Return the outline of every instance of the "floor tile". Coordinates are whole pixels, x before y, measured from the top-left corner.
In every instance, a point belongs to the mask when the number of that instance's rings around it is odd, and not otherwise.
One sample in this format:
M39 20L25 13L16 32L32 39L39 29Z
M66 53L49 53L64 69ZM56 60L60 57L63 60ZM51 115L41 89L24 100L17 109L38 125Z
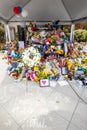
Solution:
M18 97L16 97L8 102L9 103L4 104L4 106L9 113L10 111L10 113L12 116L18 123L20 125L29 117L32 115L32 114L36 109L38 102L34 97L34 95L33 94L29 95L28 94L24 94Z
M84 101L87 102L87 87L84 87L84 92L83 90L82 96L81 96Z
M70 85L69 86L69 82L68 85L56 87L58 89L56 91L62 92L66 95L72 98L73 98L73 97L77 99L77 97L75 93L72 89ZM71 82L71 83L73 87L73 82Z
M11 117L4 109L0 107L0 130L17 130L19 126L17 125L13 119L12 117L11 119Z
M38 117L34 117L34 113L31 119L30 117L25 123L24 123L22 127L23 129L24 130L32 130L30 129L35 130L66 130L66 129L68 122L63 119L60 117L56 115L56 111L52 111L50 112L46 115L42 115Z
M40 93L44 95L45 93L45 96L48 96L50 92L51 93L53 89L52 87L40 87L39 83L34 82L30 81L27 81L27 85L26 85L28 92L31 92L32 94L32 92L36 94L37 96L39 92Z
M74 124L79 128L81 128L81 130L87 130L87 105L81 102L78 104L78 106L72 120L73 125Z
M69 121L71 118L73 112L77 103L78 99L78 98L73 92L69 86L62 86L64 87L59 87L56 89L55 89L53 93L49 96L48 101L49 102L48 107L52 109L52 108L57 110L57 114L62 116L63 117L67 120ZM51 104L51 108L50 106Z
M71 124L70 125L68 130L84 130L79 128L78 127Z
M12 83L14 84L7 85L3 87L0 88L0 104L2 104L2 105L7 102L11 100L13 97L13 99L18 96L19 96L25 93L23 90L18 87L18 84Z
M22 128L18 128L17 130L24 130Z

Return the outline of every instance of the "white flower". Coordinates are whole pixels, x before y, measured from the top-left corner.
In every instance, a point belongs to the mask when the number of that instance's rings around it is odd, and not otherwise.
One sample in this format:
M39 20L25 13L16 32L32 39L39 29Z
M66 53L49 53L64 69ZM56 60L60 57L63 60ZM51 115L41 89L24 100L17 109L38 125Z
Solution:
M23 52L22 57L23 63L29 67L32 67L38 64L40 61L41 56L38 50L33 47L31 47L27 49Z
M19 63L18 66L19 67L23 67L25 65L23 63Z

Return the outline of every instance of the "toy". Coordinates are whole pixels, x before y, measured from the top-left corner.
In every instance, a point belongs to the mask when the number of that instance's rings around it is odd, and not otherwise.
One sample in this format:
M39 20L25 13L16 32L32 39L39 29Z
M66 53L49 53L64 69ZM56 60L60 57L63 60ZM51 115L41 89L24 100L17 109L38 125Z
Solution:
M83 77L84 79L85 76L84 71L80 70L77 70L74 74L74 78L77 79Z
M87 85L87 78L84 78L82 79L83 85Z

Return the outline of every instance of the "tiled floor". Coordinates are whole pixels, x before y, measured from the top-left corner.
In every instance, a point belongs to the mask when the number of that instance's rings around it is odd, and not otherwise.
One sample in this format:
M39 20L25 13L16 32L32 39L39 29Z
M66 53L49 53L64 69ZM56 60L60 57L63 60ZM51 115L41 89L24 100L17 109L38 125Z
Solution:
M7 67L6 60L2 60L2 54L0 54L0 130L87 130L87 105L79 99L72 89L68 84L64 86L60 86L58 81L57 83L56 81L56 85L51 87L40 88L38 83L30 82L26 83L25 81L17 82L13 81L13 79L7 75L6 71ZM80 88L76 86L75 82L71 81L70 83L79 95L86 101L87 101L87 87Z

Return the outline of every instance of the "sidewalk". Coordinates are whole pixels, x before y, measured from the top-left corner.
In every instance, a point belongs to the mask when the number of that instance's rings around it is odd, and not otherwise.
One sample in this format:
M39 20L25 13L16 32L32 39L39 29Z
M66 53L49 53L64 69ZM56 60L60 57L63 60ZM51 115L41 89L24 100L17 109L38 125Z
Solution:
M0 52L0 130L87 130L87 105L79 99L72 89L69 84L68 84L64 86L60 86L58 82L57 83L55 87L47 87L41 88L38 83L33 82L29 81L26 85L26 81L16 82L14 82L12 78L7 75L6 71L7 65L5 60L2 60L2 55ZM86 101L87 101L87 87L84 87L80 88L75 85L75 81L71 81L70 83L79 95Z

